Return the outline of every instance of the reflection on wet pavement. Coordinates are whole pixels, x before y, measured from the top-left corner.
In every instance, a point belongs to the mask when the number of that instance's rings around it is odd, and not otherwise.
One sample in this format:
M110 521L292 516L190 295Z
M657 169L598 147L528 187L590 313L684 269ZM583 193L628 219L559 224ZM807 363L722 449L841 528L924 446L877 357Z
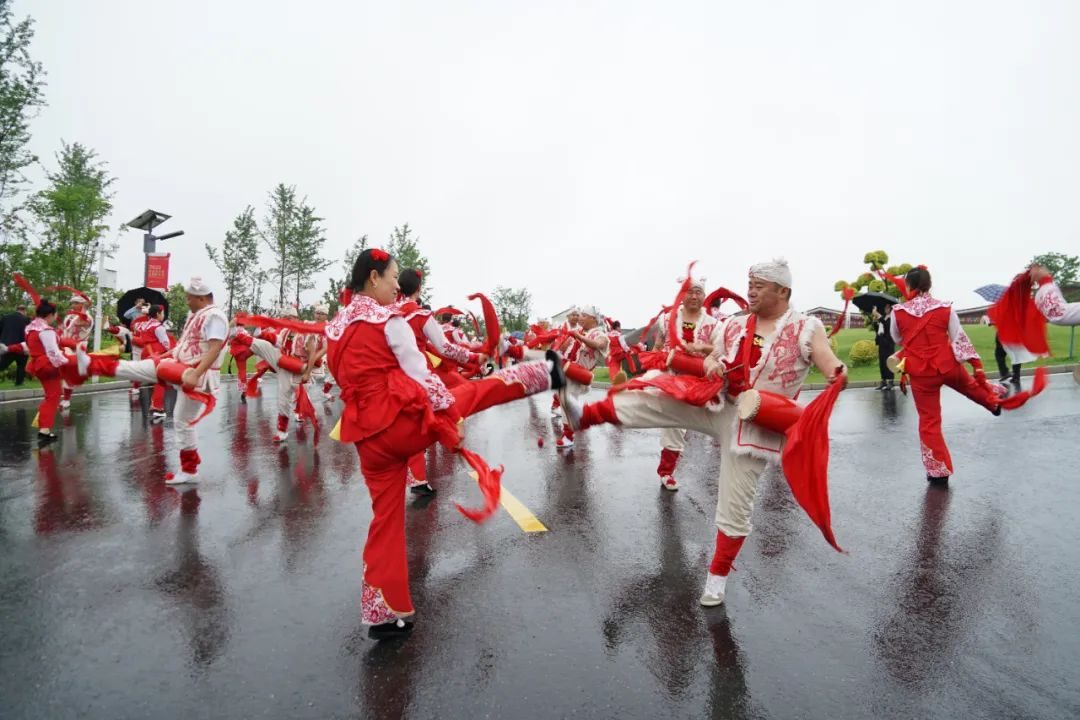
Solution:
M33 404L0 405L0 686L5 718L126 717L597 717L654 718L1077 717L1080 692L1072 668L1080 663L1080 594L1074 549L1080 545L1075 431L1080 414L1080 387L1056 379L1036 404L997 421L959 398L945 396L945 419L959 473L949 489L928 488L922 478L911 401L897 393L845 392L833 420L831 489L835 530L848 555L831 551L792 499L783 477L767 473L759 489L751 536L736 563L726 606L706 611L697 604L711 548L718 458L714 440L690 434L677 493L664 492L657 481L658 433L600 428L579 435L574 450L557 452L549 398L540 397L470 419L466 443L505 468L505 486L549 528L547 533L524 533L504 511L480 528L462 519L451 503L476 504L477 487L453 454L433 449L425 459L437 496L408 496L405 509L412 588L419 613L416 631L407 642L372 643L359 622L360 553L371 512L354 450L323 437L316 448L309 431L273 447L273 390L242 405L231 386L201 430L204 481L195 489L170 489L161 482L176 453L171 427L148 424L143 401L130 403L125 392L77 397L54 446L38 451L29 429Z

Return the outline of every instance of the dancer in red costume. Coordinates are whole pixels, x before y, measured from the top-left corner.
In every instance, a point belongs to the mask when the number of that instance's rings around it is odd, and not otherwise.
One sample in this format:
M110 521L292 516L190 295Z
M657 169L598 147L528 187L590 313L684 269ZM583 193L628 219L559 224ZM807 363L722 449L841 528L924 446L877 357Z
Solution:
M321 391L325 401L330 401L333 397L331 392L333 384L333 379L326 366L325 357L327 347L325 335L321 333L314 333L307 336L307 348L308 356L312 358L312 369L311 373L312 387L321 386ZM329 318L329 306L325 304L319 304L314 307L314 319L316 323L326 323Z
M27 325L25 333L25 349L29 356L27 369L29 373L38 379L44 391L44 397L38 408L38 434L39 444L46 444L55 440L59 437L52 431L57 411L61 400L62 384L61 371L73 360L64 354L60 347L58 335L53 326L56 320L57 307L43 298L37 305L34 319Z
M571 337L571 333L580 331L580 310L575 304L570 310L566 318L558 329L563 335L552 344L552 349L560 353L566 362L575 362L580 345L576 339ZM562 417L559 394L556 393L553 398L551 408L552 417Z
M928 481L933 484L946 484L953 473L953 463L941 430L940 390L946 385L984 407L996 416L1001 414L1001 397L1008 392L1004 386L988 384L980 359L949 302L937 300L930 295L931 279L929 271L917 266L906 275L905 280L908 289L915 297L893 308L892 338L903 347L904 371L909 377L918 414L922 458ZM961 363L970 363L975 374L972 378Z
M166 484L198 483L198 467L201 462L197 447L196 422L214 407L213 397L220 384L221 351L228 333L228 320L222 310L215 305L212 290L200 277L192 277L186 287L186 301L190 311L180 338L174 346L160 357L135 361L126 361L98 356L91 357L79 351L79 376L95 375L112 376L140 383L169 382L182 388L184 392L178 393L173 418L179 448L180 472L166 477Z
M134 361L142 360L142 348L141 341L143 325L150 321L149 314L150 305L145 299L137 298L134 306L123 315L128 320L132 338L131 356ZM139 391L139 383L133 381L129 396L137 399Z
M753 398L768 394L790 399L798 395L812 364L820 369L836 389L822 396L831 403L847 378L845 368L832 351L821 322L790 307L792 276L785 260L775 260L750 267L748 288L749 314L729 318L718 335L715 349L702 363L701 372L712 380L692 380L709 393L708 403L700 404L681 393L671 394L670 388L690 385L685 379L653 371L616 390L605 400L582 407L565 392L563 396L571 422L579 429L606 422L626 428L688 428L720 439L720 471L715 521L717 529L715 550L700 601L705 607L724 603L727 579L733 562L751 528L750 520L758 481L768 465L782 462L792 491L831 544L836 545L829 524L827 490L820 466L804 496L795 490L802 485L791 476L800 468L788 466L788 453L792 435L778 433L757 422L741 419L737 404L744 393ZM827 470L827 443L817 454ZM812 403L803 414L817 418ZM814 439L822 442L827 423Z
M1060 289L1054 281L1052 276L1044 266L1034 264L1029 271L1033 284L1037 286L1035 297L1035 303L1039 310L1049 322L1056 325L1071 326L1080 325L1080 302L1067 303Z
M409 268L400 272L398 279L400 298L396 309L409 325L416 339L418 350L425 355L430 372L436 371L430 353L436 354L440 363L445 360L461 366L479 366L487 362L487 356L448 340L443 328L434 318L431 311L420 306L419 301L424 277L420 271ZM410 459L407 470L407 486L414 494L433 494L435 490L428 481L426 471L425 453L420 453ZM468 382L456 370L447 377L439 376L449 388Z
M80 345L84 345L89 340L93 325L93 320L89 315L86 310L90 303L88 298L82 293L73 289L73 293L69 303L69 310L61 322L60 345L73 350ZM68 409L72 395L72 388L67 382L63 380L63 396L59 406L63 409Z
M370 625L369 636L379 639L410 633L414 611L409 590L404 517L404 493L408 460L436 442L460 449L462 419L483 409L562 385L563 379L559 357L553 353L548 361L520 364L450 390L429 370L425 357L417 348L416 336L394 306L398 293L398 264L382 249L367 249L356 259L349 286L352 296L325 329L329 344L328 363L338 382L345 405L340 422L340 441L356 443L362 473L372 500L373 516L363 554L364 570L361 602L363 623ZM485 514L495 509L497 490L488 496Z
M703 306L706 295L705 278L691 278L691 282L674 322L665 314L660 320L657 327L658 337L656 345L666 352L680 350L698 357L705 357L713 351L713 333L717 326L718 320L708 313ZM666 428L661 431L661 451L657 472L662 488L671 491L679 490L675 476L677 465L686 444L686 428ZM673 325L678 333L678 337L672 337L669 328Z
M598 365L604 364L609 347L610 341L602 324L603 316L595 305L586 305L578 310L578 327L570 332L569 338L574 344L574 360L569 360L563 365L567 376L566 392L576 397L586 395L591 385L593 372ZM574 432L569 422L564 419L561 435L555 443L556 449L566 449L574 446Z
M164 308L160 305L151 305L144 323L140 323L138 343L142 350L152 358L165 355L172 347L173 340L169 335L164 323ZM166 416L165 409L165 402L166 384L159 381L154 387L151 397L151 422L155 424L163 422Z

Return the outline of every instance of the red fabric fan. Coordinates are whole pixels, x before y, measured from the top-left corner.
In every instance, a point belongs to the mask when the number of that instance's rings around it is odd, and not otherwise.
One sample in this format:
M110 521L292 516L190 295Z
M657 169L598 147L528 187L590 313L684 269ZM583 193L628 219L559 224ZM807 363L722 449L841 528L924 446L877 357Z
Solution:
M881 269L878 273L881 278L890 282L896 286L905 301L913 299L917 293L910 292L907 287L906 282L903 278L890 274ZM918 266L924 269L925 269L925 266Z
M704 307L709 308L713 306L718 300L722 302L726 300L734 301L743 311L748 310L749 306L747 301L741 296L734 292L723 287L719 287L708 295L704 302Z
M798 420L786 433L787 440L782 453L782 467L795 499L822 533L827 542L837 550L843 552L837 543L831 527L831 512L828 494L829 439L828 432L828 423L837 398L844 386L843 381L833 383L807 406Z
M1037 356L1048 356L1050 352L1047 331L1047 321L1035 304L1032 295L1032 282L1029 273L1023 273L1016 276L998 301L988 310L988 314L997 329L998 336L1003 346L1019 346Z
M13 273L12 277L15 283L21 287L29 295L34 306L41 304L41 296L27 279L19 273Z
M836 322L832 331L829 335L830 339L837 334L844 326L850 304L855 295L855 289L849 286L842 289L842 296L844 300L844 306Z
M469 300L479 300L481 304L484 320L486 335L483 353L495 360L498 353L500 334L500 322L495 307L483 293L475 293L468 296ZM475 315L473 316L474 324L476 321Z
M315 409L311 402L307 392L305 384L301 383L298 388L295 406L295 412L299 417L309 419L314 427L314 437L313 444L317 446L319 439L319 425Z
M251 326L261 328L286 329L305 334L319 334L324 331L326 322L318 322L306 321L290 318L273 318L261 315L252 315L245 313L236 313L236 325Z
M484 507L476 509L468 509L459 504L455 503L455 507L467 518L475 523L482 523L491 517L497 508L501 494L501 479L504 469L501 465L492 469L480 455L464 448L459 448L454 451L459 454L477 474L477 479L484 498Z

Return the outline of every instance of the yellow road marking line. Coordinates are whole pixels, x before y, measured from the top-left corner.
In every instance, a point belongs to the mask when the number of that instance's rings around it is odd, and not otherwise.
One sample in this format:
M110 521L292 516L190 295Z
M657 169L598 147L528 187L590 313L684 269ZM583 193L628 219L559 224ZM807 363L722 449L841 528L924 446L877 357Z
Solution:
M505 510L524 532L546 532L547 528L539 520L525 505L503 485L500 494L500 505ZM478 480L478 475L474 472L468 473L474 480Z

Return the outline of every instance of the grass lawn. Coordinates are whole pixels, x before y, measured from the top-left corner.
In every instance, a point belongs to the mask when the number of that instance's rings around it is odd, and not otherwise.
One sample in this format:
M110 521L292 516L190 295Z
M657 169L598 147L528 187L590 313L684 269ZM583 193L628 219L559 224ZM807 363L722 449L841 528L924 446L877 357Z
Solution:
M859 340L868 340L873 343L873 335L870 330L863 328L841 330L836 337L839 349L838 355L840 359L849 365L849 377L853 380L876 380L880 379L876 358L871 366L851 367L849 356L852 345ZM964 328L982 359L989 378L996 378L998 374L994 358L995 336L995 328L981 325L965 325ZM1052 356L1026 366L1033 367L1044 365L1072 364L1077 361L1068 357L1071 328L1050 325L1048 329ZM807 382L823 382L823 376L814 368ZM1078 333L1077 346L1074 350L1075 355L1080 356L1080 333Z

